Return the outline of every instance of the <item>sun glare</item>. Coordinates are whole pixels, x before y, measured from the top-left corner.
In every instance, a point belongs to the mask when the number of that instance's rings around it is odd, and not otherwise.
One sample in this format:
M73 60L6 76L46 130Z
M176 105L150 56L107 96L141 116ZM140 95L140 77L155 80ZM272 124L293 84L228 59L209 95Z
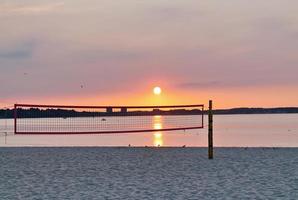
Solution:
M155 95L160 95L162 91L161 92L161 88L157 86L158 87L154 87L153 92Z

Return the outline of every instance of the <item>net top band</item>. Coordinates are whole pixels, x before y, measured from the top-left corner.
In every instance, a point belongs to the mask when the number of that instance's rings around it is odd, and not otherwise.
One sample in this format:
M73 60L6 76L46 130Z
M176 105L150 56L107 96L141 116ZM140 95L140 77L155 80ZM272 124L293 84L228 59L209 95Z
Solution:
M82 106L64 105L47 105L29 104L15 104L15 107L38 107L49 108L53 107L58 108L99 108L97 109L104 108L114 108L118 109L125 108L131 109L142 108L179 108L196 107L204 107L204 104L185 105L175 105L157 106Z

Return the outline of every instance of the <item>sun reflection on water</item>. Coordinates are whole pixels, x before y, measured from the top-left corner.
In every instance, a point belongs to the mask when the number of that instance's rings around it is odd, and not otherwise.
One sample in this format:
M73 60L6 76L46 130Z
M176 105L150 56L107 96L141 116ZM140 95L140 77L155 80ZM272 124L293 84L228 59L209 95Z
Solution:
M161 131L156 131L155 133L154 131L153 137L154 135L153 145L157 147L163 146L163 135ZM159 130L163 128L162 123L162 117L160 116L154 116L153 119L153 127L155 130Z

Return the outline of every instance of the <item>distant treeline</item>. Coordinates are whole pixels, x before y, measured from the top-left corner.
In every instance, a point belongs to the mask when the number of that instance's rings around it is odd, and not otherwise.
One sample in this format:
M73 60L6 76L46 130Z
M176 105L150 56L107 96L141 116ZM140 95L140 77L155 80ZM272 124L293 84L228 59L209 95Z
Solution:
M163 110L155 109L151 111L137 111L115 112L97 112L81 111L83 112L73 110L59 109L42 109L33 108L29 109L18 109L17 112L18 117L23 118L34 118L53 117L57 118L60 117L64 118L73 117L88 117L111 116L136 116L159 115L186 115L203 114L199 109L187 110L183 109L167 110L168 111ZM222 109L218 109L212 112L216 115L220 115L243 114L277 114L294 113L298 113L298 107L284 107L280 108L244 108ZM0 118L14 118L14 109L0 109ZM209 112L205 109L204 114L206 114Z
M220 109L214 110L214 114L279 114L294 113L298 113L298 107L282 107L278 108L240 108L224 109Z
M85 111L81 111L62 109L37 109L39 108L24 109L18 108L17 111L17 117L20 118L59 118L80 117L84 117L119 116L141 116L164 115L189 115L202 114L202 111L198 109L187 110L183 109L164 110L158 109L154 109L150 111L126 111L128 110L122 111L115 111L97 112ZM14 110L12 109L8 109L6 110L0 110L0 118L13 118L14 116Z

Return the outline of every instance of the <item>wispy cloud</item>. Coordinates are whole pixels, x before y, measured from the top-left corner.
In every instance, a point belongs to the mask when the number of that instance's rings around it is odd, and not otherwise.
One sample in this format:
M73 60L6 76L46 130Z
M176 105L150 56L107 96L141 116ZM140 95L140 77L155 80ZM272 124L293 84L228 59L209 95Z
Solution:
M19 59L27 58L32 56L34 49L36 45L36 41L34 40L28 40L12 47L2 48L0 48L0 60L5 59L5 60L10 59L14 60Z
M204 88L209 88L218 87L222 85L219 81L207 81L203 82L203 81L201 82L184 82L177 85L180 88L199 89Z
M5 14L36 14L54 11L64 6L64 2L54 2L56 3L38 4L11 4L13 3L0 4L0 13Z

